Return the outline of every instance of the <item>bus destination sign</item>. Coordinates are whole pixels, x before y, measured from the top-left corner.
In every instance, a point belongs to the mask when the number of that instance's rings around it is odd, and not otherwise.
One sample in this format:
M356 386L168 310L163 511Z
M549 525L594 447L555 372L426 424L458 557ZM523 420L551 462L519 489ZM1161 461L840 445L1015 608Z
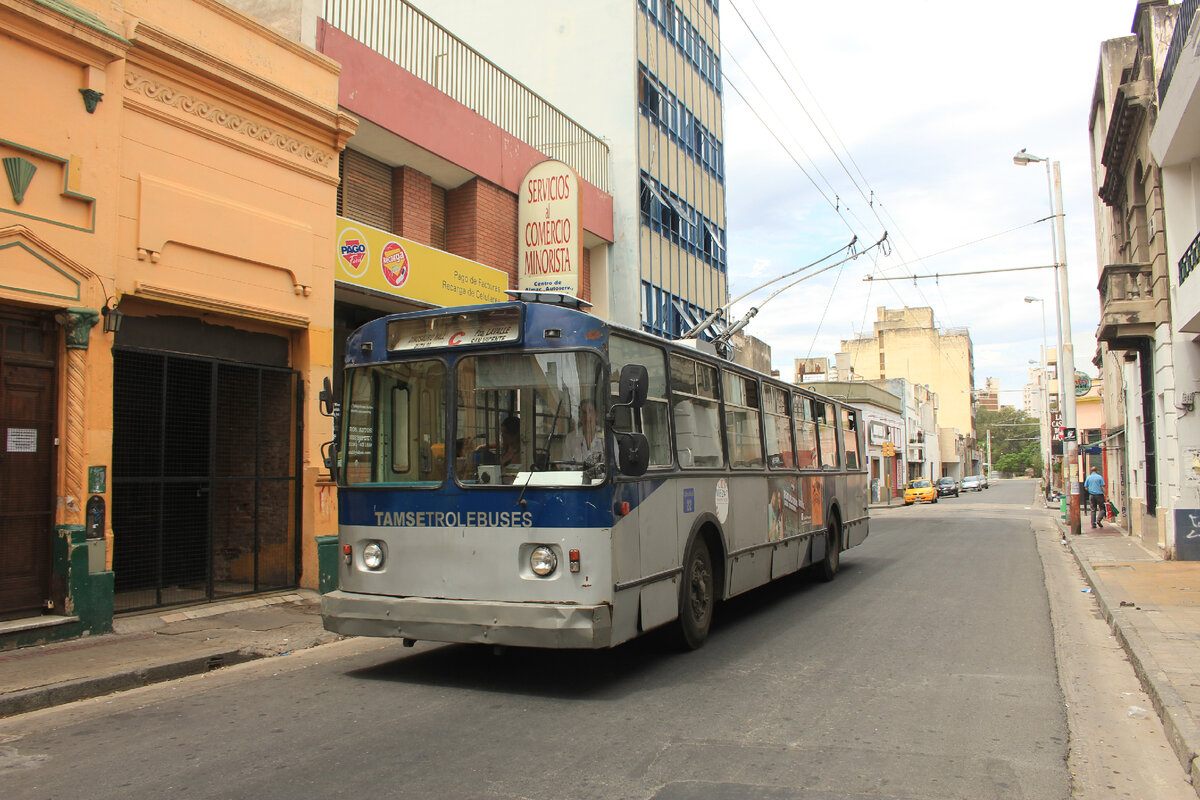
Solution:
M424 318L393 320L388 325L388 351L397 352L463 346L474 346L515 342L520 339L521 321L520 311L516 307L475 313L456 314Z

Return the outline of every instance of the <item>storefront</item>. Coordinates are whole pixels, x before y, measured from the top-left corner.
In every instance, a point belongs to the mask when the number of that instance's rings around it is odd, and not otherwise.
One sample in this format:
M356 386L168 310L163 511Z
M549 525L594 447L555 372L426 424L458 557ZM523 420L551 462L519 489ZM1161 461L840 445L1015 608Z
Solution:
M334 307L334 363L339 366L343 361L346 338L360 325L382 315L439 307L507 301L510 276L505 272L346 218L338 217ZM335 397L341 397L341 368L334 368Z

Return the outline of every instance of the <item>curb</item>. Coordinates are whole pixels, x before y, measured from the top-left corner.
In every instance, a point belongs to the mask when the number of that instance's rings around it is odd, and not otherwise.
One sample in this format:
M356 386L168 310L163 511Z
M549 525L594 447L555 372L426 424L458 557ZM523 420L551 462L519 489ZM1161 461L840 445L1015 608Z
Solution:
M1200 727L1156 660L1151 649L1127 618L1128 612L1113 610L1109 601L1100 590L1101 581L1092 567L1079 553L1057 515L1053 521L1061 537L1066 540L1076 561L1090 586L1105 620L1128 657L1140 684L1149 697L1162 723L1169 743L1198 796L1200 791Z
M89 698L97 697L198 674L264 657L272 653L242 649L211 652L210 653L114 673L23 690L0 696L0 718L26 713Z

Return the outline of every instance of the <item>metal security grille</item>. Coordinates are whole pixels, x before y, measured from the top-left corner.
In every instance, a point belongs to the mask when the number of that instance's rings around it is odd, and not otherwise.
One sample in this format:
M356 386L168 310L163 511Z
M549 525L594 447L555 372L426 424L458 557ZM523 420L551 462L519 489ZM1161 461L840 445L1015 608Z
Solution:
M116 611L208 600L295 585L298 572L298 527L297 374L293 371L141 350L115 349L114 356L113 526Z

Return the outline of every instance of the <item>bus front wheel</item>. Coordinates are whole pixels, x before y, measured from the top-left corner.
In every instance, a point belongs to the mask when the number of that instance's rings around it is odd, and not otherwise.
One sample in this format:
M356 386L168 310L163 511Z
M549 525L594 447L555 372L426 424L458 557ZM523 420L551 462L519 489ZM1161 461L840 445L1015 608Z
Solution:
M715 583L710 552L703 536L696 535L689 547L684 561L683 580L679 600L679 633L682 646L691 650L699 648L707 637L711 624L715 602Z
M840 569L841 520L835 515L830 520L824 558L820 565L818 574L821 580L828 582L833 580Z

